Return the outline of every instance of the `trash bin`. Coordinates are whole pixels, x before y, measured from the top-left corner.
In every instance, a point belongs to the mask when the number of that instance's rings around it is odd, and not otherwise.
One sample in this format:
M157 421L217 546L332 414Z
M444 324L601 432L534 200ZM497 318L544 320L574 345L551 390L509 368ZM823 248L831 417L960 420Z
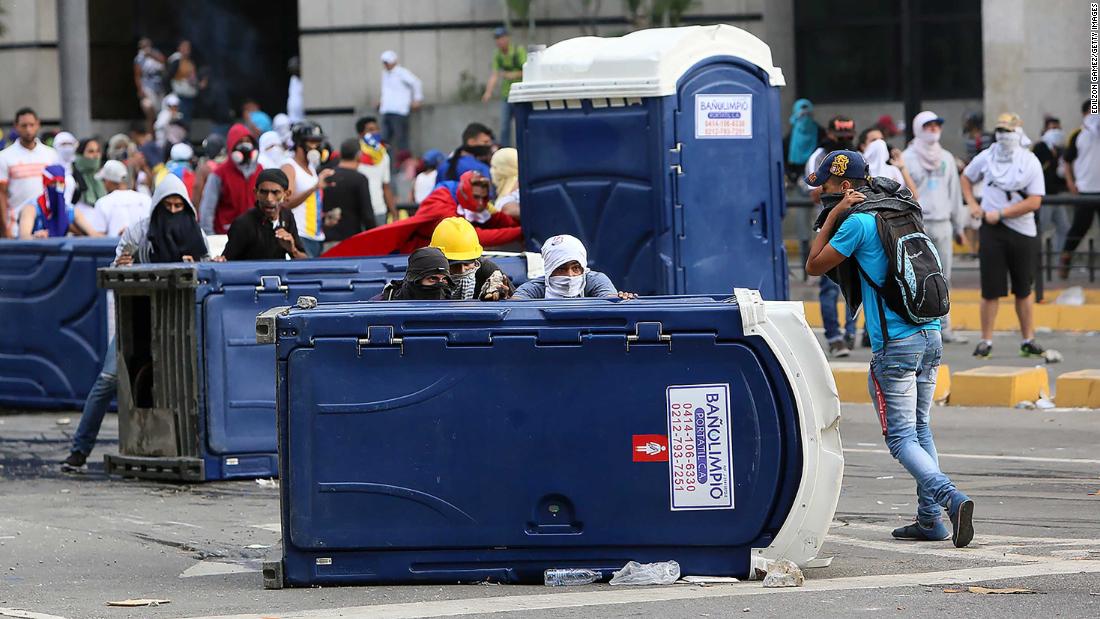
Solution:
M100 270L101 285L114 290L117 298L119 361L119 455L105 455L107 473L133 477L195 481L277 475L273 350L255 343L255 316L274 306L294 303L299 296L310 296L323 301L366 301L380 292L387 281L402 277L407 263L405 255L347 260L316 260L147 265ZM517 281L526 281L524 258L493 258Z
M514 104L517 128L523 231L529 250L537 251L547 238L568 232L585 242L592 267L608 274L619 288L645 294L722 294L735 287L758 289L766 300L782 300L788 297L787 264L781 225L785 209L779 94L785 78L773 63L769 47L749 32L727 25L642 30L617 38L582 37L564 41L529 55L522 82L513 85L508 100Z
M801 303L762 301L756 291L737 290L735 303L709 297L662 297L624 302L608 299L513 301L496 304L427 303L322 304L313 309L274 308L257 318L257 340L276 343L282 546L282 560L265 565L265 587L379 583L540 582L545 568L590 568L609 574L630 561L678 561L684 574L745 576L770 560L786 558L806 567L819 551L839 498L843 461L839 431L839 401L825 357L806 324Z
M0 241L0 324L4 324L4 335L0 340L0 407L20 409L72 409L81 407L102 367L109 339L107 294L96 287L96 269L111 264L118 239L57 238L28 241Z

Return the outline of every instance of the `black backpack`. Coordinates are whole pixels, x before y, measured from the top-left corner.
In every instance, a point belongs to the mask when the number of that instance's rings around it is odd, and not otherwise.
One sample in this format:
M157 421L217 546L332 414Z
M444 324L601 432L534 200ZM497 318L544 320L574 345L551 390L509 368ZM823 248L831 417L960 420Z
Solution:
M889 341L883 303L910 324L922 325L947 316L950 310L949 285L936 247L924 230L922 212L919 205L912 201L910 192L890 179L874 178L866 200L850 209L849 214L863 212L875 215L879 238L888 262L887 276L882 286L877 285L855 260L859 275L876 291L878 298L878 311L885 341Z

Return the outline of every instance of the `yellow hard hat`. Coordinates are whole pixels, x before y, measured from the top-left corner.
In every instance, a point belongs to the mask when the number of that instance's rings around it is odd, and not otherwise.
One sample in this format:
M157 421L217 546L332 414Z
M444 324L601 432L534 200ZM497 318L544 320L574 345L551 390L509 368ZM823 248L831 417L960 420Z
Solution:
M432 235L430 246L440 249L448 260L457 261L475 260L481 257L483 253L483 248L480 244L476 231L470 222L461 217L451 217L440 221Z

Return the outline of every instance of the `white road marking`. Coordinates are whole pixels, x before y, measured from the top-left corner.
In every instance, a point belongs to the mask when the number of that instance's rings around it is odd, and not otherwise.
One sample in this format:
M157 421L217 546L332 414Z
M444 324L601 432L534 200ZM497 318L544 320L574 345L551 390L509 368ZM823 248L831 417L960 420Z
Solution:
M1060 463L1071 464L1093 464L1100 465L1100 460L1096 459L1061 458L1002 455L968 454L954 454L939 452L939 457L981 460L999 460L1025 462ZM889 454L888 450L882 449L844 448L843 451L848 453Z
M262 570L239 564L214 561L201 561L187 569L178 576L182 578L198 577L239 573L258 573Z
M914 542L875 540L870 540L843 535L833 531L825 538L826 542L875 550L905 554L932 555L955 559L969 559L1008 563L1030 563L1055 562L1061 560L1050 556L1014 554L980 548L955 549L949 545L932 547L930 542Z
M0 618L31 619L66 619L60 616L23 610L7 608L0 608Z
M1081 573L1100 573L1100 561L1067 560L1024 565L1002 566L903 574L869 575L807 581L802 588L765 589L758 583L742 583L704 588L696 586L676 586L627 590L609 589L571 593L554 593L376 605L275 613L282 619L318 619L339 616L343 619L403 619L417 617L434 617L639 604L671 601L763 595L773 595L955 584ZM261 614L248 614L196 617L190 619L261 619L276 611Z

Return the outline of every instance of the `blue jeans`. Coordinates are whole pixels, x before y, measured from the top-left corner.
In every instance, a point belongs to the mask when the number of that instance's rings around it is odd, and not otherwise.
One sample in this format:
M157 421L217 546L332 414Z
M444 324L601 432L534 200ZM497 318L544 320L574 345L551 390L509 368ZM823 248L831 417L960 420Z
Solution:
M837 308L838 299L840 295L840 286L827 277L823 276L819 278L819 299L826 339L829 342L839 341L845 337L855 338L856 324L851 308L846 308L846 319L843 336L840 331Z
M872 402L876 408L891 455L898 460L917 482L918 506L918 521L928 524L938 521L956 488L949 478L940 470L930 424L930 411L943 348L940 331L936 330L923 330L907 338L888 341L886 345L872 356L868 384Z
M396 155L403 150L408 150L408 132L409 120L408 116L394 113L385 113L382 118L382 125L383 139L393 151L394 153L391 157L391 162L396 162Z
M501 128L499 142L500 146L504 147L508 147L512 146L512 135L513 109L511 104L505 98L501 104Z
M89 394L83 409L81 419L76 433L73 438L71 451L83 453L86 457L92 452L103 420L111 401L115 396L118 384L117 367L117 338L111 338L105 356L104 364Z

